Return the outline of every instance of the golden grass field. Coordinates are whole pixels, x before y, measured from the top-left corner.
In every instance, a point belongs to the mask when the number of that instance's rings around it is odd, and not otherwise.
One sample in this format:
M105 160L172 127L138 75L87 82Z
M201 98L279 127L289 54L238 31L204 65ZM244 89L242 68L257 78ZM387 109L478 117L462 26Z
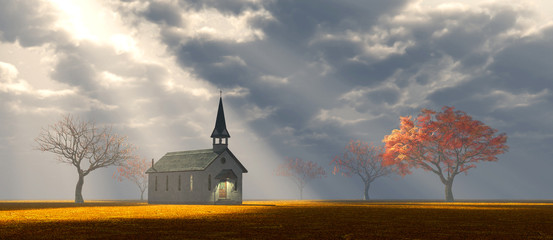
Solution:
M0 239L201 239L553 239L553 203L463 202L450 203L438 202L411 202L393 201L389 202L337 201L245 201L243 205L230 206L210 205L149 205L143 202L123 201L89 201L84 204L78 205L68 201L0 201Z

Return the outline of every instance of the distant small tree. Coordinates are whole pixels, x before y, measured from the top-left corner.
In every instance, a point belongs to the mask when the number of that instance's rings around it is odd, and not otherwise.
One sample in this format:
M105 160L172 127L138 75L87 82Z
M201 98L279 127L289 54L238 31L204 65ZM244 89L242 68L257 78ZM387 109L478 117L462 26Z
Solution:
M340 156L335 156L331 163L333 166L333 174L341 173L344 176L352 177L350 176L355 175L360 177L364 184L364 200L369 200L369 190L371 183L380 177L385 176L393 172L393 168L391 167L383 166L382 161L383 163L382 155L385 149L381 146L374 146L373 143L368 144L359 140L352 140L344 147L344 153Z
M148 177L146 172L149 167L146 159L136 156L126 161L120 166L118 167L113 176L115 178L120 182L126 179L134 183L139 189L141 193L140 198L141 202L143 199L143 195L148 185Z
M299 158L294 159L290 158L287 158L287 162L279 166L275 171L275 175L280 176L290 177L294 181L298 187L300 195L300 199L303 199L303 190L307 183L308 182L313 179L324 177L326 176L325 170L316 163L311 161L304 161Z
M75 196L75 203L85 203L82 194L82 189L84 182L84 177L94 170L101 168L119 164L132 157L133 147L127 143L126 137L120 136L112 132L111 127L107 127L97 128L93 122L80 120L75 118L68 114L64 116L58 122L43 129L35 141L38 145L36 149L53 153L57 155L57 161L72 165L76 168L78 175L78 181L76 185Z

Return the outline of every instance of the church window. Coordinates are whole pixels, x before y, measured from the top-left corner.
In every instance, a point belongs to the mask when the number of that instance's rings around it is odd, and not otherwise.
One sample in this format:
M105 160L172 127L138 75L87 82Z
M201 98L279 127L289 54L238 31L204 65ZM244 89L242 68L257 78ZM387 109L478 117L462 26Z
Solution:
M234 191L237 191L238 186L238 182L236 180L234 183Z
M169 175L166 175L166 190L167 192L169 188L168 187L169 179Z
M223 157L221 160L221 163L224 164L225 164L226 160L227 159Z
M190 178L190 191L193 191L193 175L191 175Z
M178 191L181 191L181 176L179 173L178 182Z
M158 185L158 178L156 174L155 179L155 191L157 191Z
M211 184L211 174L209 174L208 177L208 189L210 192L212 187Z

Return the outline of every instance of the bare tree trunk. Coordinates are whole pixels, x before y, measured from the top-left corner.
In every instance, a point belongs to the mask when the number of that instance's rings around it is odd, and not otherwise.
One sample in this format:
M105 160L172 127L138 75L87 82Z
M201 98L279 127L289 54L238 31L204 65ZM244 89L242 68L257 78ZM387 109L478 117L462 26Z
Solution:
M140 200L143 201L143 197L144 191L143 189L141 192Z
M364 200L366 201L370 199L369 196L369 194L370 182L366 182L365 184L364 193Z
M82 189L84 182L84 176L83 174L79 174L79 178L76 186L75 195L75 203L84 203L84 201L82 195Z
M452 188L453 180L450 180L445 183L445 197L446 202L453 202L454 200L453 194L452 192Z

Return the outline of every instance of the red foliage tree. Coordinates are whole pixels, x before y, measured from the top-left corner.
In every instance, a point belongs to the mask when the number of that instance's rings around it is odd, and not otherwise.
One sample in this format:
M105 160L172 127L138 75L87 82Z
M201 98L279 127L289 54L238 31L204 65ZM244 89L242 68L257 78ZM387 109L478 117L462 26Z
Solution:
M298 187L300 195L300 199L304 198L303 197L303 190L308 181L326 176L325 170L316 163L311 161L304 161L299 158L294 159L290 158L287 158L287 162L279 166L275 171L275 175L280 176L284 176L289 177L295 182Z
M137 157L128 160L118 167L116 171L113 176L119 181L126 179L136 184L141 192L140 200L143 200L143 194L147 188L148 184L148 177L146 173L145 173L149 167L146 159Z
M340 173L344 176L352 177L350 176L355 175L360 177L364 184L364 200L369 200L369 189L372 182L378 178L389 174L393 172L392 166L384 166L382 163L382 155L385 149L381 146L374 146L373 143L368 144L359 140L351 140L348 145L346 145L342 156L337 156L330 162L334 166L332 173L335 174Z
M455 177L460 173L466 173L470 169L476 167L475 163L482 161L497 161L496 155L506 152L509 148L506 144L507 138L506 133L496 134L497 131L461 111L454 111L454 108L445 106L440 113L424 108L414 122L410 117L400 117L400 129L394 129L390 135L385 136L384 141L386 150L383 156L385 164L396 166L401 175L411 174L411 167L420 168L438 175L441 181L445 186L445 201L453 201L452 186Z

